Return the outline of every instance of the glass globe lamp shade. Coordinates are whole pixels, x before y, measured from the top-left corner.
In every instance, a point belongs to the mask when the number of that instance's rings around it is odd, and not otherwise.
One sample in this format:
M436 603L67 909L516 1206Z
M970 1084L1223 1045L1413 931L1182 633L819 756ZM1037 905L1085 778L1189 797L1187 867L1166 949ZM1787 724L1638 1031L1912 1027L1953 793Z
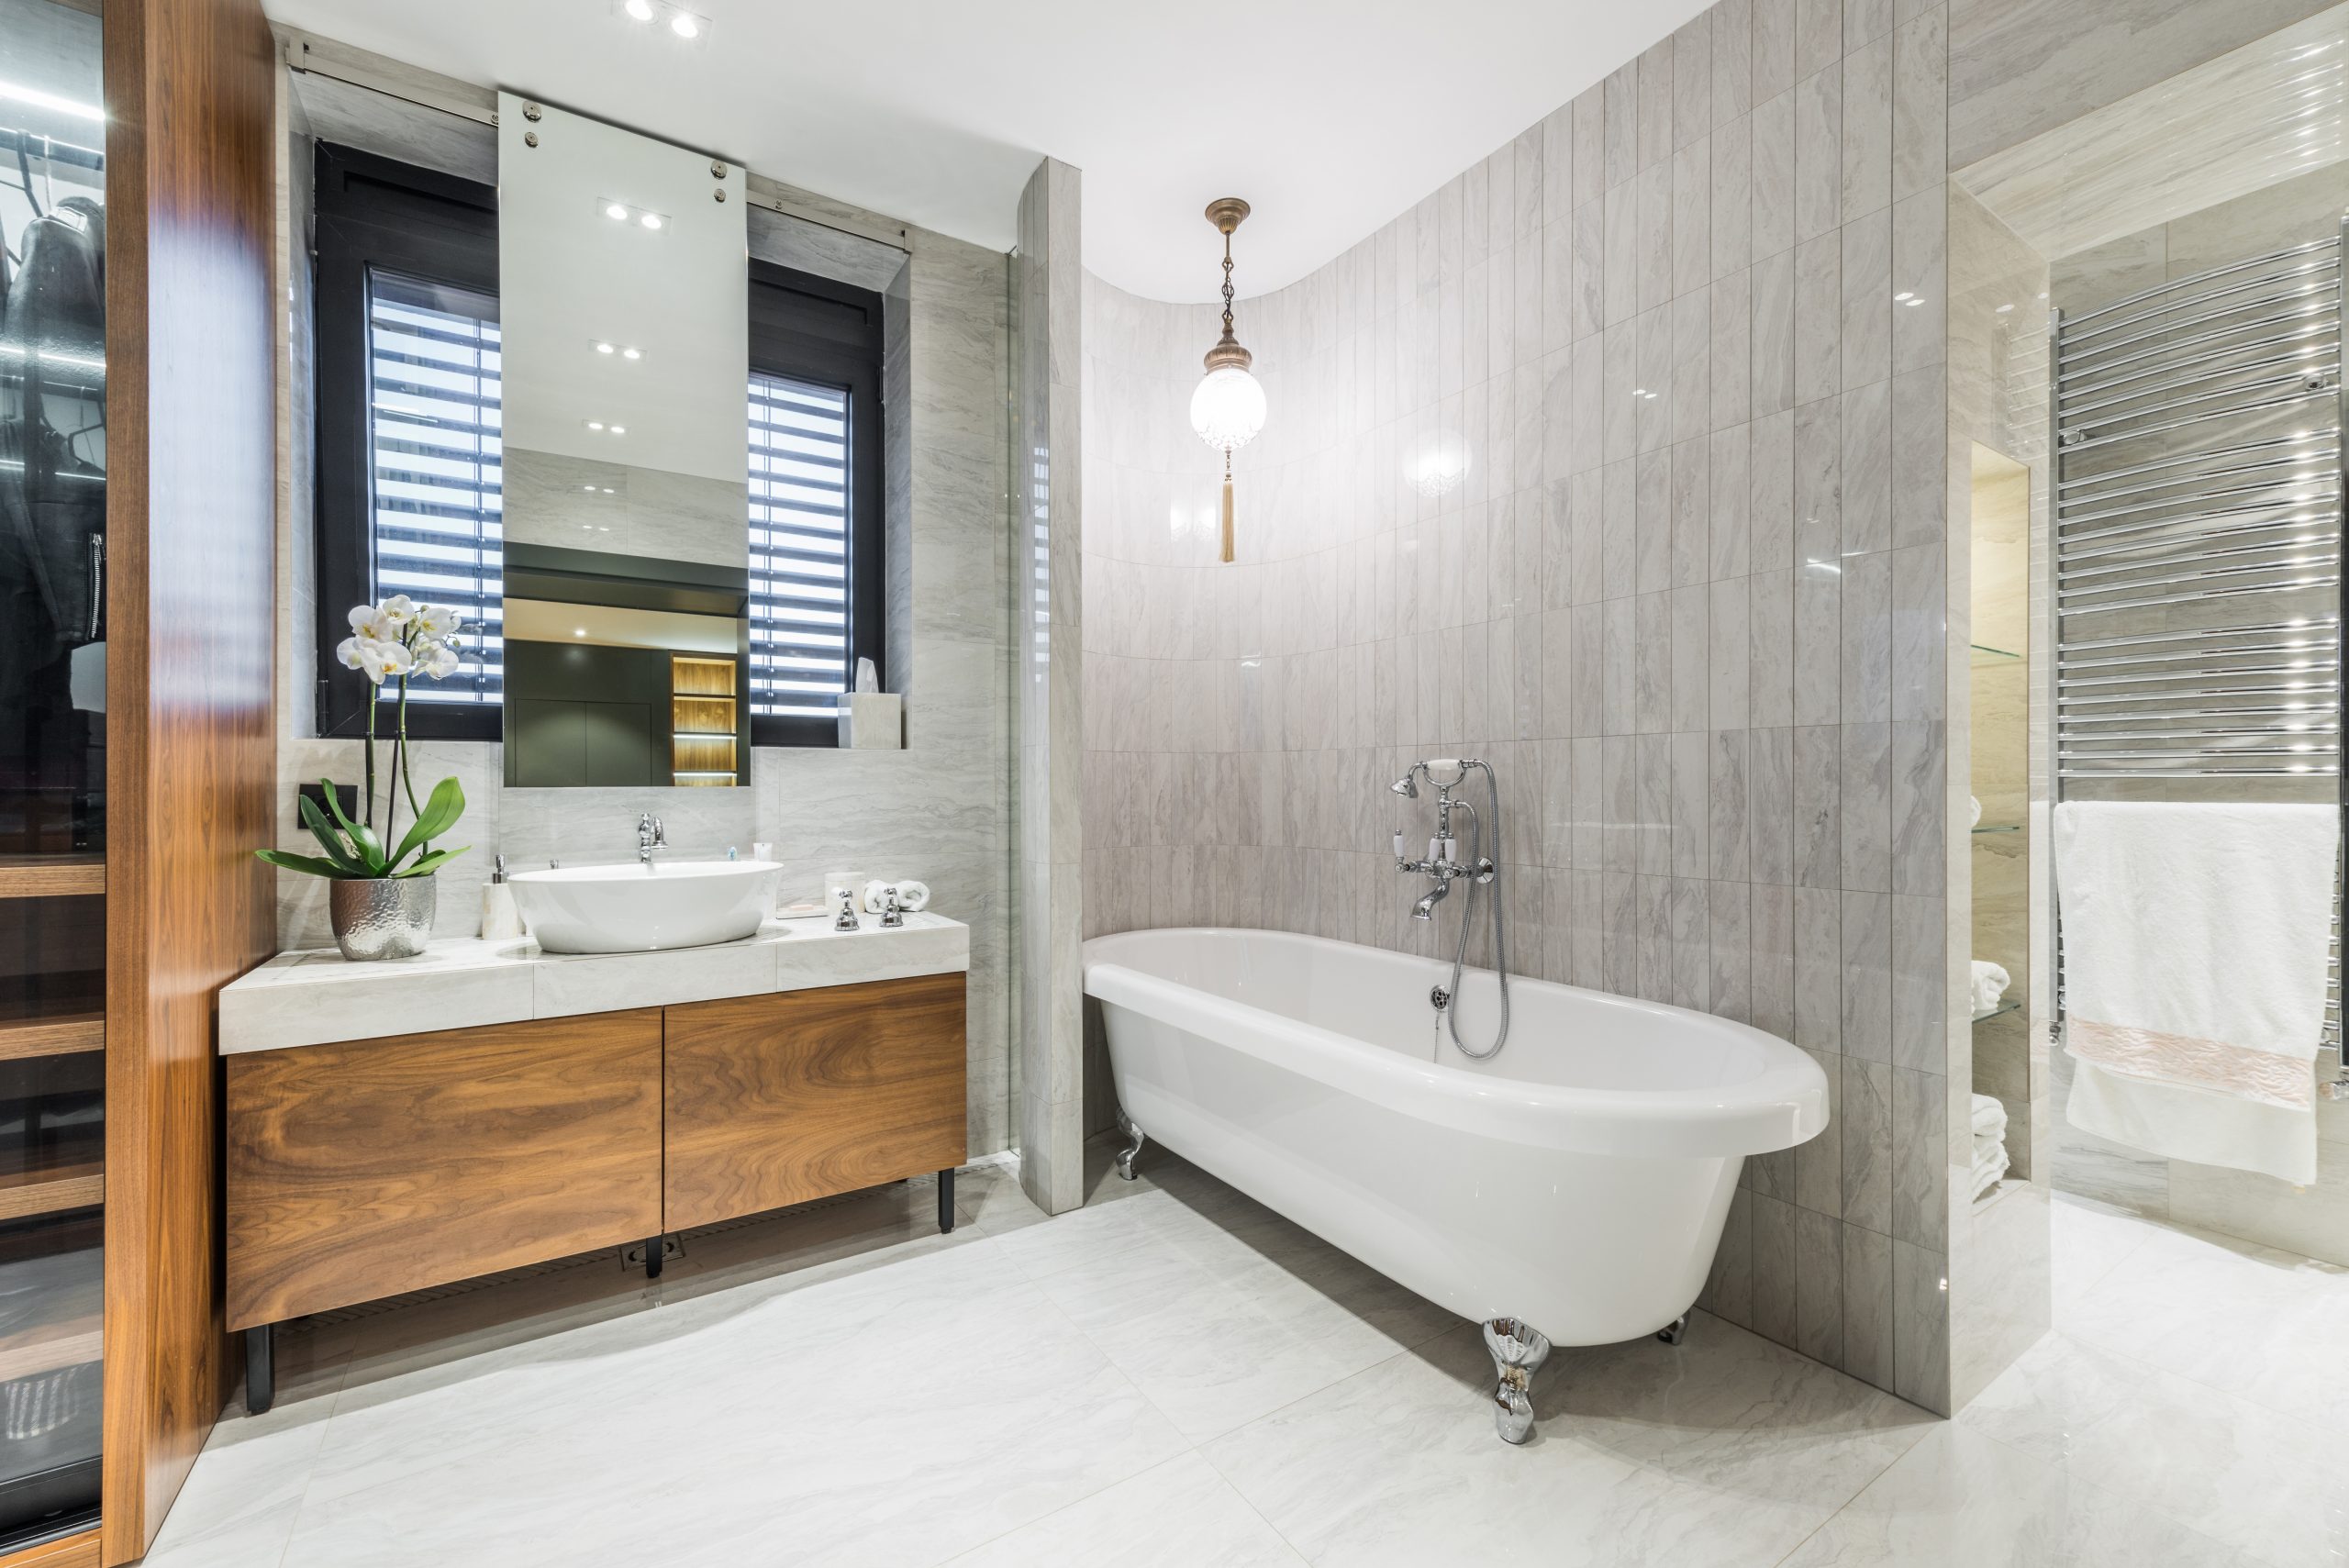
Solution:
M1228 451L1247 444L1263 429L1268 406L1261 384L1244 368L1228 365L1210 371L1196 387L1190 405L1190 417L1194 429L1208 446Z

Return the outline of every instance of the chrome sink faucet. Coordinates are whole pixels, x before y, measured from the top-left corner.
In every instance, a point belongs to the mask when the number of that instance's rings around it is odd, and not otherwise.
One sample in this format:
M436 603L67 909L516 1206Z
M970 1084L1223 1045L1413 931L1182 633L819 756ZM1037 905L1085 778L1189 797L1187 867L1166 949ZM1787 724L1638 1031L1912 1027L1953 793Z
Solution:
M664 827L661 819L648 812L641 816L637 829L637 857L640 864L651 868L653 850L667 848Z

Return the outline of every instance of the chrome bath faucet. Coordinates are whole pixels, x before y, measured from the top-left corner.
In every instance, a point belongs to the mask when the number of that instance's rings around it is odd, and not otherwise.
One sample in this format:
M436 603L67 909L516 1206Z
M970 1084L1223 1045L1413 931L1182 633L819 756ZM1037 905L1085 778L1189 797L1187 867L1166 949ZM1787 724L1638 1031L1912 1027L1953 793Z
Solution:
M1454 880L1471 876L1478 885L1493 883L1498 871L1495 860L1482 853L1483 827L1473 806L1464 800L1455 801L1452 795L1482 763L1470 760L1440 759L1417 762L1389 787L1392 793L1411 800L1419 797L1418 780L1423 778L1437 791L1438 835L1427 843L1425 859L1413 859L1408 854L1406 838L1399 828L1392 837L1397 872L1431 876L1435 884L1411 906L1413 919L1432 919L1435 907L1448 896ZM1464 859L1452 824L1454 810L1467 813L1473 833L1470 857ZM1442 769L1454 775L1447 782L1439 782L1431 769Z
M637 830L637 855L640 864L651 867L653 850L667 848L664 826L660 818L647 813L640 817Z

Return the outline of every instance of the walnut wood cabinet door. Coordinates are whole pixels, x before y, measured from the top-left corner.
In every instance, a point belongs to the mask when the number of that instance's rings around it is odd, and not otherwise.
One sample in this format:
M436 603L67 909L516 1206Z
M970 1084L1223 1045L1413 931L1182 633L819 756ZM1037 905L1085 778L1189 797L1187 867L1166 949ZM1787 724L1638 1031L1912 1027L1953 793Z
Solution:
M965 1063L966 975L954 973L672 1006L666 1009L665 1124L665 1229L674 1231L960 1165L966 1154Z
M227 1059L228 1327L234 1330L660 1234L662 1014L656 1008L232 1055Z

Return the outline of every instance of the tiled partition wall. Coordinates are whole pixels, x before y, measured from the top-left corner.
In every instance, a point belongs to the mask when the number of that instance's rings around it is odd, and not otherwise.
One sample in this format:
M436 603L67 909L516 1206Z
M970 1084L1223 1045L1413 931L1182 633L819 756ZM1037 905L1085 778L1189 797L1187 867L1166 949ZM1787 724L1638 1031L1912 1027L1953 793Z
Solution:
M1270 424L1238 461L1238 564L1214 562L1215 460L1188 433L1184 406L1213 331L1207 308L1156 306L1087 280L1085 919L1088 932L1195 921L1261 924L1400 947L1450 938L1412 926L1386 845L1403 806L1384 788L1412 757L1469 753L1494 759L1505 784L1512 961L1521 972L1709 1009L1792 1038L1819 1056L1836 1095L1833 1125L1801 1151L1750 1162L1706 1302L1715 1312L1933 1408L1947 1408L1947 700L1943 371L1945 10L1904 0L1723 0L1301 283L1241 306L1239 326L1270 395Z
M1082 987L1080 941L1081 773L1080 486L1081 285L1079 171L1055 159L1041 161L1019 200L1018 246L1010 257L1012 567L1007 577L1014 649L1014 803L1018 825L1014 859L1015 1050L1018 1063L1022 1186L1048 1214L1077 1207L1083 1200Z

